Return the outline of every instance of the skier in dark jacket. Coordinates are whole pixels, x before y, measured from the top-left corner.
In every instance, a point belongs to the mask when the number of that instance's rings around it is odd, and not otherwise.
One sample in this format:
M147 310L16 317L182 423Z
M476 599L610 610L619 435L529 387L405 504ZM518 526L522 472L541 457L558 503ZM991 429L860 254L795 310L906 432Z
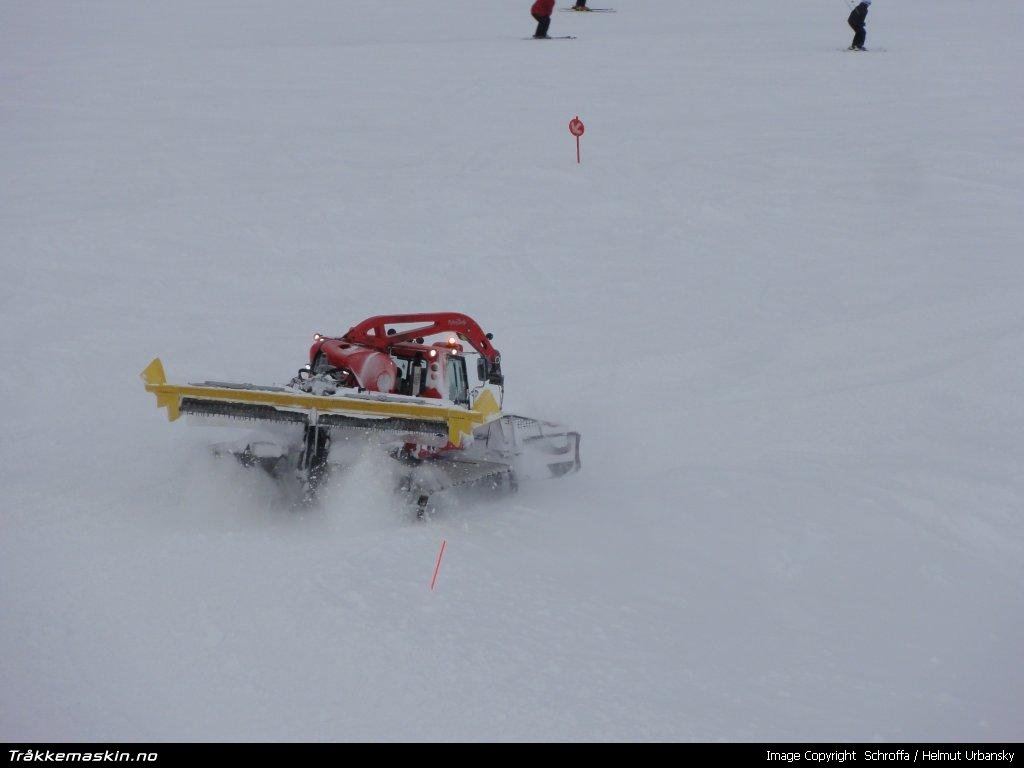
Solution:
M538 23L534 38L544 39L548 37L548 32L554 7L555 0L536 0L531 7L531 13L533 17Z
M852 43L849 50L855 50L862 51L866 50L864 46L866 35L866 29L865 22L871 0L861 0L861 2L853 9L848 18L848 23L855 33Z

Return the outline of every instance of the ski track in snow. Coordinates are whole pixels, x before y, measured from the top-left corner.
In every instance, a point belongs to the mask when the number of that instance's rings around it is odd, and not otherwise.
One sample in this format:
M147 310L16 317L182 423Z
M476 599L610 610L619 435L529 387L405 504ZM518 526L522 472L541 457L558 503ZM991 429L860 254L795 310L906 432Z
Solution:
M0 404L0 740L656 739L805 740L1021 740L1024 706L1024 453L1020 355L1024 336L1024 112L1019 3L874 2L867 41L885 53L850 56L842 6L781 0L766 7L622 1L616 14L556 14L550 33L578 35L571 45L529 46L527 5L453 1L444 13L414 4L362 3L356 24L345 4L62 2L9 1L0 8ZM158 353L173 379L283 381L302 363L312 331L340 332L371 313L464 310L494 332L508 378L507 409L572 425L583 433L583 473L491 500L451 494L428 522L415 524L390 492L371 456L330 487L319 509L297 513L270 479L209 457L206 446L226 433L167 424L136 375ZM578 113L586 123L580 167L565 124ZM449 541L435 593L428 588L441 539Z

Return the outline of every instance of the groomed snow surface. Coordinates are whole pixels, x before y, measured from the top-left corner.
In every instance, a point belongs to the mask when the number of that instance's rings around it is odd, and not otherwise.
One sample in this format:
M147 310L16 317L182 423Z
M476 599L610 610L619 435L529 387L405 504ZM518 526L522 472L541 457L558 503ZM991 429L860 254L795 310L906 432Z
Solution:
M0 7L0 740L543 740L1019 740L1024 738L1024 366L1024 133L1022 5L1015 0L876 0L868 20L868 54L850 54L843 2L798 0L765 3L616 0L618 14L555 14L551 34L578 34L576 41L533 42L528 0L423 2L7 0ZM231 433L167 423L136 375L157 354L174 380L285 382L302 363L313 332L339 333L371 313L464 310L491 330L504 357L509 409L575 426L583 432L584 472L493 499L450 497L430 522L413 522L380 479L379 460L368 455L309 512L291 512L271 479L210 457L207 446ZM581 167L566 122L578 113L587 125ZM435 592L428 586L442 538L449 542Z

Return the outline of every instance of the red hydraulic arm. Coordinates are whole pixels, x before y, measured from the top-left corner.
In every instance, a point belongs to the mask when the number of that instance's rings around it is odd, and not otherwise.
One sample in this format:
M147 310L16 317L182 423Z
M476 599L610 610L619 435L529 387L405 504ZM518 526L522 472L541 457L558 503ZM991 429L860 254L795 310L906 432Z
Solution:
M491 335L483 331L477 322L465 314L449 312L373 316L354 326L344 335L343 340L355 344L363 345L383 351L395 344L444 333L454 333L473 347L487 362L488 379L495 383L501 383L500 354L490 343ZM397 330L388 336L386 325L415 324L422 324L409 330Z

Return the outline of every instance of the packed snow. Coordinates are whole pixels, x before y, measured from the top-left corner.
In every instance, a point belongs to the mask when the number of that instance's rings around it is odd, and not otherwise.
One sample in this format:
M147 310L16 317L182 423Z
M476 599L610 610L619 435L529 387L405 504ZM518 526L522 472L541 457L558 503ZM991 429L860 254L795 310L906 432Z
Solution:
M617 14L555 14L550 32L579 39L534 42L528 1L376 2L5 0L0 18L0 740L1021 740L1024 736L1024 404L1024 124L1022 4L1008 0L875 0L868 18L868 53L851 53L843 1L753 3L616 0ZM465 311L493 332L504 361L507 409L568 424L583 432L583 472L492 498L452 494L429 521L416 523L383 480L385 458L367 453L311 510L295 511L272 479L211 456L207 446L231 433L168 423L137 375L158 354L172 380L286 382L303 363L313 332L338 334L373 313ZM586 125L580 166L566 123L578 114ZM434 592L429 586L441 540L448 542Z

